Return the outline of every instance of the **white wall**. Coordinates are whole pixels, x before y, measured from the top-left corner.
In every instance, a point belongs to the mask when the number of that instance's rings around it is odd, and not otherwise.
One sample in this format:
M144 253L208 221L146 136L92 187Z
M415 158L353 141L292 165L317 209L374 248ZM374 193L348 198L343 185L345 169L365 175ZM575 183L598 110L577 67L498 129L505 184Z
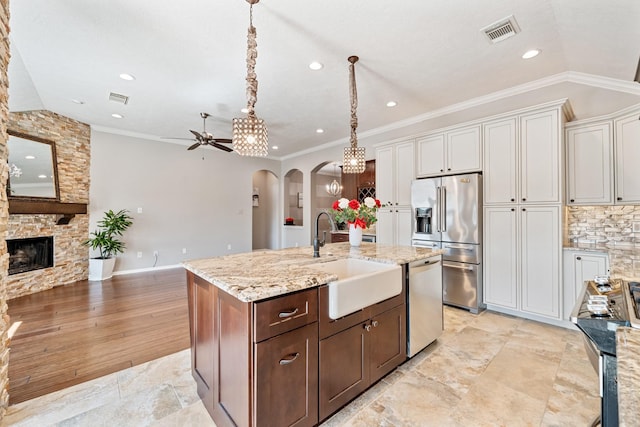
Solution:
M252 249L275 249L279 248L279 229L281 222L278 215L279 187L278 180L274 174L268 171L262 170L254 173L253 178L253 188L258 190L258 206L252 206L252 223L253 227L252 238Z
M106 210L128 209L134 218L132 227L125 233L126 252L118 256L116 272L149 268L154 266L153 251L159 251L157 266L175 265L184 260L252 251L252 177L255 171L264 169L279 173L280 162L274 160L244 157L214 149L201 148L188 152L185 146L99 132L93 130L91 140L90 228L92 232ZM187 253L182 255L182 248L187 248ZM142 252L142 258L137 258L137 252ZM142 207L142 214L136 211Z

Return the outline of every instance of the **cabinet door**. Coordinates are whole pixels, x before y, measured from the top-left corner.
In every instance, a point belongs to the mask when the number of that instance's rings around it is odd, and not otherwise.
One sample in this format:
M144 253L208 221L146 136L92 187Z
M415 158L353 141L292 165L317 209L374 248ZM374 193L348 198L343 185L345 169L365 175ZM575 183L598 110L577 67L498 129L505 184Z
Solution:
M404 304L372 318L371 323L371 328L368 336L370 340L369 351L370 349L370 382L374 383L397 367L407 358L406 353L406 307Z
M213 310L215 299L215 287L193 274L188 273L189 295L192 300L190 304L191 327L192 343L192 366L195 376L198 393L209 412L213 412L214 391L216 386L214 368L215 345L214 340L214 319Z
M447 160L446 165L447 173L457 173L478 171L481 170L481 159L480 126L473 127L447 133Z
M387 244L395 244L395 209L387 207L378 210L377 214L376 231L376 243Z
M520 200L525 203L560 203L561 188L560 161L561 157L559 139L559 114L557 110L543 112L522 116L520 120Z
M484 205L516 203L519 196L518 191L518 151L516 127L516 118L484 124L484 174L483 178L484 188Z
M597 275L607 275L609 266L607 253L598 253L579 251L565 251L563 268L564 272L563 290L564 302L564 312L563 319L568 320L585 281L592 280Z
M358 324L319 342L319 420L323 420L369 387L369 353L367 349L367 341L365 335L369 333L364 329L367 324Z
M419 139L417 141L417 176L420 177L440 175L444 172L445 154L445 138L444 134L438 134Z
M640 123L637 112L636 114L621 119L616 121L615 149L616 167L616 204L640 203L640 173L638 173L638 166L640 163Z
M402 246L411 246L412 242L412 212L411 208L406 207L402 208L395 209L395 244Z
M414 140L411 141L398 144L395 147L395 162L394 166L395 178L395 192L396 196L394 202L400 206L411 206L411 183L415 178Z
M255 370L256 374L255 393L256 408L254 425L281 427L279 426L312 426L317 424L318 418L318 326L316 322L283 334L262 342L255 344Z
M527 206L521 208L521 242L520 246L521 282L522 294L521 307L523 311L560 319L560 253L561 243L560 220L560 206Z
M600 124L568 129L566 141L567 163L567 182L568 186L567 203L571 205L582 204L590 205L601 204L613 204L613 181L612 177L613 155L613 145L611 135L611 126L609 122Z
M484 295L485 303L492 304L514 309L518 309L518 302L517 288L518 282L517 259L517 216L515 207L486 207L484 213L484 270Z
M394 189L394 162L393 147L389 146L385 147L379 148L376 151L376 197L383 203L393 203L395 198Z

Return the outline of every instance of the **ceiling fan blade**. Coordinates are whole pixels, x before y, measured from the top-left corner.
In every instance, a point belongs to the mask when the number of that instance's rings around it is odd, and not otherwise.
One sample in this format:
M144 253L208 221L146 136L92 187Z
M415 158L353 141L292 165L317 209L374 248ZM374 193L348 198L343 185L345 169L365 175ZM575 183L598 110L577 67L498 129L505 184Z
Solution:
M194 144L187 148L189 149L186 150L192 150L200 146L201 145L203 145L199 142L198 142Z
M222 145L219 144L215 142L209 144L221 150L228 152L232 152L233 150L232 148Z
M199 133L195 131L191 130L188 130L195 136L198 141L202 141L204 140L203 136Z
M213 141L217 143L232 143L232 139L220 138L214 138Z
M172 137L159 137L162 139L167 139L182 140L186 140L193 141L194 139L193 137L191 138Z

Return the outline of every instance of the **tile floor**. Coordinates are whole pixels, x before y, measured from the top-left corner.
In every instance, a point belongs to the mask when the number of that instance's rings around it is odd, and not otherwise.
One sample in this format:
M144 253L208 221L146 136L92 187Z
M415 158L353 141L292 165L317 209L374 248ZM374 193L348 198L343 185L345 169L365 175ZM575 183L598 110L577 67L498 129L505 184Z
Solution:
M598 384L597 376L587 359L579 332L489 312L476 316L464 311L445 307L445 332L438 341L396 370L324 423L323 427L350 426L587 426L599 411ZM191 379L189 349L181 352L10 407L0 426L177 426L215 426L195 393L195 382Z

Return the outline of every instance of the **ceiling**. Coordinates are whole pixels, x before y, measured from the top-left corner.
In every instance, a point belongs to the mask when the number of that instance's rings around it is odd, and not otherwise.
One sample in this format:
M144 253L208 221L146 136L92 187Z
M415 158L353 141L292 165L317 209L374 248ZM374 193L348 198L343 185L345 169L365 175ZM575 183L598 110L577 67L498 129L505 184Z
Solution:
M640 103L640 85L633 82L640 52L640 3L636 0L473 0L396 0L263 0L252 8L258 43L257 74L259 85L256 113L268 125L270 145L279 146L269 156L282 159L323 145L346 143L349 129L348 55L359 55L356 71L358 99L359 136L387 131L460 111L460 117L480 117L518 107L523 102L545 102L569 96L578 119ZM246 34L249 18L249 3L241 0L11 0L10 111L45 109L85 122L98 130L166 141L160 137L190 137L188 129L202 130L201 112L211 113L206 129L221 138L231 138L231 118L244 116L238 111L246 105L245 84ZM492 45L480 29L513 14L521 30L516 36ZM127 106L108 100L110 91L130 96ZM543 52L533 59L523 60L520 55L534 47ZM321 71L311 71L307 65L314 60L325 64ZM120 80L119 73L133 74L135 81ZM392 99L399 104L391 109L384 104ZM122 114L122 120L111 117L112 113Z

